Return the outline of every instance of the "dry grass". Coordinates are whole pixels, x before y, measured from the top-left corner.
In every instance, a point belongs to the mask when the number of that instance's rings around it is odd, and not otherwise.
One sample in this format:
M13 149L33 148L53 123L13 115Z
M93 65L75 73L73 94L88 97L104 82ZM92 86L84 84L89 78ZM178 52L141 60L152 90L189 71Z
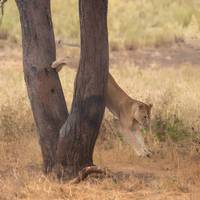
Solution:
M85 200L87 199L104 200L148 199L152 200L159 199L173 200L178 199L182 200L186 199L197 200L200 198L200 178L199 133L200 123L199 119L200 107L199 99L200 95L199 89L200 85L200 69L189 66L185 66L176 69L172 68L165 68L161 69L156 67L146 69L142 69L135 66L127 61L123 67L118 66L114 66L110 69L113 75L122 87L133 97L154 104L153 111L153 132L162 141L158 142L154 137L147 137L148 141L155 153L151 159L142 159L136 157L130 147L123 143L122 139L119 135L115 123L115 121L110 113L106 112L99 139L95 151L94 159L96 164L100 166L107 167L117 174L115 180L108 178L97 180L91 178L85 182L78 185L69 185L66 183L59 183L51 177L45 177L41 171L41 158L40 149L37 140L36 133L27 97L23 79L20 57L15 52L9 50L9 54L5 53L4 62L0 62L0 181L0 199L4 200L23 199L53 199L70 199ZM60 74L67 101L69 106L72 99L73 89L73 81L75 74L75 69L65 68ZM14 60L10 60L11 55Z

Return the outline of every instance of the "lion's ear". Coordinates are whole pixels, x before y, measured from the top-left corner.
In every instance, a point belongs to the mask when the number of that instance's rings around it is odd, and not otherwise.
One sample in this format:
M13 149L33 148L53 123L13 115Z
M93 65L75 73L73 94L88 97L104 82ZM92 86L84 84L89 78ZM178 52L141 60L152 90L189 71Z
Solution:
M153 104L149 104L149 105L150 110L153 106Z

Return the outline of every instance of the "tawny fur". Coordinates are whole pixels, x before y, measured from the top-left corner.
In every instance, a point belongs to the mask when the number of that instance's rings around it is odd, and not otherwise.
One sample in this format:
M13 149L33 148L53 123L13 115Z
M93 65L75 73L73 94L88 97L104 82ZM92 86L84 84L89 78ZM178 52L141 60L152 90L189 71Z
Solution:
M150 129L150 116L152 104L148 105L140 101L133 99L126 94L120 87L109 72L108 79L108 83L106 91L106 106L119 120L120 127L120 131L122 135L126 142L130 144L139 156L149 156L150 152L145 145L143 137L141 133L141 127L143 128ZM55 68L58 73L64 65L73 65L77 66L79 64L74 62L69 58L65 58L58 61L56 61L52 64L52 68Z

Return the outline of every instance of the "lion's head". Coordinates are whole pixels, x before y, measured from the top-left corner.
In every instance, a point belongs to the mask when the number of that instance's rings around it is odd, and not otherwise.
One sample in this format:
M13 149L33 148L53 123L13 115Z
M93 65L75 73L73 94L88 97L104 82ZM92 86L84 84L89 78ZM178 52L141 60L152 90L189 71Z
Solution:
M133 111L133 116L135 120L139 123L141 127L147 130L149 130L150 129L151 115L152 104L146 105L148 104L140 103L139 103L136 108L135 105Z

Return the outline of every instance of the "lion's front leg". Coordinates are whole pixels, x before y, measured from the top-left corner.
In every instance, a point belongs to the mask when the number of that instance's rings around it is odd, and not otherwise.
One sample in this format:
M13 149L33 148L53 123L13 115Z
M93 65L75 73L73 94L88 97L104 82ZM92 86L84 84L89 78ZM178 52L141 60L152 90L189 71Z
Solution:
M51 66L51 67L57 71L58 73L62 68L63 66L68 64L67 58L65 58L63 59L54 61Z
M151 153L152 154L150 150L149 151L146 145L145 146L144 138L142 134L142 131L138 123L130 124L132 123L127 124L128 120L124 117L125 118L121 118L122 116L120 118L120 133L121 133L123 137L125 142L129 144L131 146L138 156L145 157L150 157Z

